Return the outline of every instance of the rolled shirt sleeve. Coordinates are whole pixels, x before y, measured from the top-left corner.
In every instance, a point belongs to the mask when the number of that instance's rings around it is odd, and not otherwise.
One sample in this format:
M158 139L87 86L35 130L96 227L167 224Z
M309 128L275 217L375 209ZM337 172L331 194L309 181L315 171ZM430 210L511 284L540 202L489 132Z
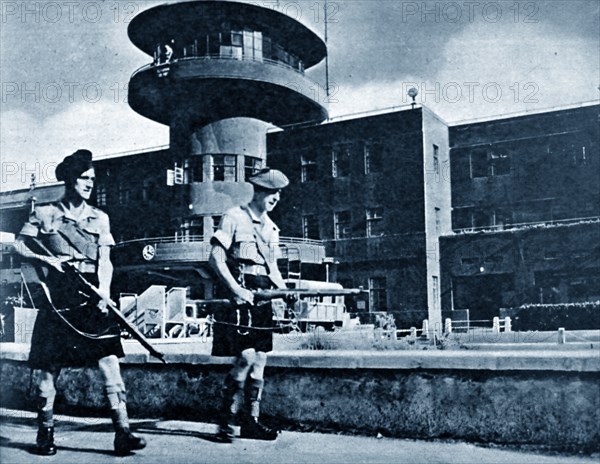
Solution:
M218 229L211 238L211 244L218 244L222 246L225 250L229 250L232 246L235 234L235 228L236 230L235 222L230 213L226 213L222 218Z
M103 214L98 218L99 224L99 229L98 246L114 246L115 242L113 237L110 231L110 222L107 214Z

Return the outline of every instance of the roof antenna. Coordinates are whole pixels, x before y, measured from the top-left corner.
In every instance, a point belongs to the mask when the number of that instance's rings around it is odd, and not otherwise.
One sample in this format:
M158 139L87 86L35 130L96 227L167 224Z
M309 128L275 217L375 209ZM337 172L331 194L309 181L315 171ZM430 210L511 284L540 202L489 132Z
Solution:
M328 50L326 50L325 62L326 84L326 89L325 87L327 98L327 103L329 103L330 90L329 87L329 77ZM324 40L327 45L328 38L328 30L327 26L328 22L327 13L328 7L327 0L324 3Z

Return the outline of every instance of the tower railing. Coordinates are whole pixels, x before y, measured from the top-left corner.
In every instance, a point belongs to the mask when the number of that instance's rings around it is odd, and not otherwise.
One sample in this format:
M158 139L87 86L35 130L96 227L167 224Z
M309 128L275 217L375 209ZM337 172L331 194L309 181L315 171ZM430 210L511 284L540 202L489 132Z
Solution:
M155 62L144 65L133 72L132 78L139 73L151 69L157 69L166 68L175 63L180 62L199 60L219 60L241 62L253 62L262 63L293 71L305 77L306 77L304 71L300 70L295 67L281 61L266 58L242 57L224 56L220 54L207 54L209 55L183 57L179 57L168 62L155 63Z

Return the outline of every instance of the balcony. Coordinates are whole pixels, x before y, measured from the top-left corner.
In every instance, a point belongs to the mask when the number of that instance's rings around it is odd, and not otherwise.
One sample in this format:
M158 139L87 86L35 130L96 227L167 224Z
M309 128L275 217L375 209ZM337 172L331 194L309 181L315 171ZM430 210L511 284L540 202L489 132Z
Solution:
M131 107L140 114L161 123L169 125L184 108L189 119L206 123L222 119L236 117L251 117L272 123L279 126L304 122L320 122L327 118L327 112L321 101L326 97L320 86L292 67L275 60L240 59L218 55L185 57L166 64L149 64L137 70L130 79L128 99Z
M131 240L118 243L114 248L113 259L115 266L134 266L160 264L160 265L182 263L206 263L210 258L211 244L199 235L191 235L182 237L157 237ZM283 237L279 239L283 257L292 260L299 260L303 263L320 264L325 256L325 247L321 241L287 237Z

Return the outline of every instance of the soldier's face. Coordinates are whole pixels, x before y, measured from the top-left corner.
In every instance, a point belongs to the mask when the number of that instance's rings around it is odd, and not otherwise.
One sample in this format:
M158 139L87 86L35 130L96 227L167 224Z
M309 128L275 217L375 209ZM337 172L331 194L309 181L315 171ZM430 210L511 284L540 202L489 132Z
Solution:
M74 186L74 190L79 196L85 200L89 200L91 196L92 191L94 187L95 177L95 172L93 167L81 174L75 181Z
M273 191L265 191L257 192L258 200L259 205L267 212L271 212L276 206L280 199L280 190Z

